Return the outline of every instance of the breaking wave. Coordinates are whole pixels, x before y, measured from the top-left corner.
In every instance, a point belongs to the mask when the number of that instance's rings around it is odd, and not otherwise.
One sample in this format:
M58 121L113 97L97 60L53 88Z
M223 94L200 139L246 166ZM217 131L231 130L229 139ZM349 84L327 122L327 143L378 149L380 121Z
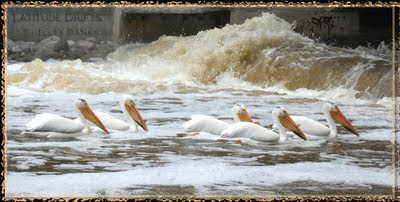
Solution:
M37 59L29 63L20 65L10 65L8 71L8 84L31 89L45 91L60 90L70 92L100 93L111 92L149 93L165 90L194 91L212 86L223 88L229 87L248 90L270 90L276 88L294 91L301 89L319 91L346 90L357 98L375 98L390 97L392 92L391 51L389 46L382 43L378 48L360 47L354 49L334 47L313 40L293 31L292 25L270 13L263 13L262 16L252 18L239 25L227 25L221 29L217 28L200 32L193 36L164 36L149 44L131 44L120 47L106 58L85 62L79 60L69 61L57 61L53 60L43 61Z

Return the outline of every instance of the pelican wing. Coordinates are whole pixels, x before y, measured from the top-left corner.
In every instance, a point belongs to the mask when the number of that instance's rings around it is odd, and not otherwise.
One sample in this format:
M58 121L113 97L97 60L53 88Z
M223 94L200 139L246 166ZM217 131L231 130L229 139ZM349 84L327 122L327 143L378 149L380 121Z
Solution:
M320 136L322 137L329 136L330 132L330 129L326 126L318 122L306 117L302 116L291 116L292 119L298 124L300 128L305 134L313 136Z
M30 131L43 131L47 132L68 133L74 133L82 131L84 129L84 125L78 121L69 119L56 114L44 113L35 116L35 118L26 124L27 130Z
M268 142L275 142L279 141L280 137L280 135L257 124L252 123L248 122L238 122L231 125L221 133L222 137L234 138L235 137L241 137L248 138L254 140Z
M94 111L94 112L96 115L101 121L107 129L120 131L124 131L129 129L130 127L130 125L126 122L113 116L103 112L99 111Z
M190 120L186 122L181 126L185 132L205 132L213 134L218 135L229 126L229 124L223 121L217 119L210 116L202 115L192 115Z

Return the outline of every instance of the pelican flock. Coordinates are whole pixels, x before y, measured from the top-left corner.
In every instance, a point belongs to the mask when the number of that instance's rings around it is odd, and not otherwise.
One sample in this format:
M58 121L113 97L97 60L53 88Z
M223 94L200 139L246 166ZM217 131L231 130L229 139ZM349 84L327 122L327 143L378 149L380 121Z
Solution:
M247 138L253 140L264 142L283 142L288 140L288 132L293 133L304 140L323 139L328 139L335 138L338 132L335 121L355 135L360 136L358 132L335 104L329 102L322 105L322 111L328 123L328 127L307 117L301 116L289 116L288 112L282 108L277 108L272 111L272 118L274 122L273 129L277 129L278 133L272 130L263 127L253 120L243 105L236 104L232 109L233 118L237 123L230 124L207 115L192 115L190 120L186 122L181 126L184 130L183 134L192 132L194 133L205 132L225 138ZM44 113L36 115L35 118L26 124L26 130L22 133L33 132L48 132L70 134L87 134L93 132L99 133L100 132L109 134L110 132L123 131L137 133L139 125L145 132L149 131L146 121L142 116L131 95L124 95L120 101L119 104L126 119L126 121L117 118L104 112L92 111L85 99L77 99L74 104L74 108L79 118L72 120L56 114ZM90 128L90 123L94 124L94 128Z

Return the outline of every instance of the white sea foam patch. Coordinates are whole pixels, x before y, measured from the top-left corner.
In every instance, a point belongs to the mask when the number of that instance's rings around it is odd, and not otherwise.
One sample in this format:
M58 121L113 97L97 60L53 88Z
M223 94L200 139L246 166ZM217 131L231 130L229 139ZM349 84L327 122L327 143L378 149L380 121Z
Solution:
M15 156L17 157L13 157L12 160L17 161L17 165L16 166L18 169L25 170L29 169L30 167L41 166L43 165L48 161L40 157L34 156Z
M21 68L27 64L29 63L23 62L18 62L20 63L7 64L6 69L8 74L9 73L15 73L21 70Z
M54 91L58 90L70 92L80 92L96 94L107 92L142 92L163 90L167 86L182 83L186 85L193 85L191 79L181 66L167 61L159 62L156 57L143 64L137 64L138 66L132 64L113 61L102 60L94 62L83 62L79 60L70 61L66 60L62 61L44 61L37 59L29 63L21 65L13 65L8 76L8 84L36 91Z
M91 170L95 168L94 166L90 165L74 164L60 164L53 167L56 169L70 169L74 170L72 169L81 170L79 171L84 170Z
M356 90L339 87L326 90L313 90L305 88L301 88L297 89L294 91L288 90L287 88L277 85L278 86L267 87L268 90L275 91L279 93L284 93L294 97L302 97L314 99L319 99L319 100L335 102L340 103L340 102L357 101L360 103L365 103L369 102L367 100L359 99L356 98L355 95L357 92Z
M393 104L396 100L397 104L397 107L399 103L398 102L400 99L400 97L395 98L391 97L384 97L380 99L377 101L377 105L378 104L387 108L393 109L391 108L393 108Z
M387 62L391 62L390 58L386 58L386 56L392 54L392 52L389 44L385 44L385 43L383 40L378 46L376 49L372 48L368 48L366 47L360 46L353 50L360 54L361 57L374 61L375 60L383 60Z
M326 183L337 183L349 185L375 185L390 186L392 182L390 166L384 169L372 168L367 168L335 162L310 163L306 162L290 164L282 164L271 166L233 166L229 162L218 159L191 159L180 157L174 158L180 158L179 163L170 163L160 167L137 167L133 170L120 172L102 173L74 173L58 175L37 175L26 173L9 172L7 178L7 194L12 195L25 195L35 196L44 195L48 196L59 195L95 195L99 192L106 192L106 194L140 194L140 190L135 191L135 187L161 185L172 185L193 186L196 190L196 194L206 194L211 192L208 187L217 184L224 184L224 191L228 193L233 190L239 185L251 194L253 186L261 186L270 187L275 185L289 183L297 181L312 181ZM341 170L346 171L338 175L332 170ZM133 189L133 192L124 189Z
M377 129L375 130L369 130L368 133L363 133L360 137L361 140L373 140L388 141L392 141L393 139L393 135L391 130L389 129ZM351 136L347 136L346 135L347 139L351 139Z
M272 92L280 94L285 96L282 98L302 98L317 99L317 100L333 102L337 104L346 104L350 102L359 105L376 103L388 108L390 108L391 103L388 100L392 98L385 97L380 99L371 99L368 97L357 97L358 91L354 89L354 83L349 82L342 86L334 87L329 89L323 90L319 90L303 88L299 88L295 90L290 90L285 87L283 82L274 84L273 86L267 85L255 85L243 79L238 75L233 72L229 71L218 76L215 84L206 85L201 85L202 88L207 88L213 91L230 89L234 90L247 92L258 91L262 91L266 93L266 95ZM268 96L268 99L274 99L274 96ZM357 76L361 76L360 75L359 71Z

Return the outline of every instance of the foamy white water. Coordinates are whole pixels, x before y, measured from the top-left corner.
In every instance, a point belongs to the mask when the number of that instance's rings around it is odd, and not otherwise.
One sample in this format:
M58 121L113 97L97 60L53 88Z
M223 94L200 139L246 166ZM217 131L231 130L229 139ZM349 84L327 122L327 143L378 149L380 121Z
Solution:
M293 31L291 25L270 13L247 21L242 25L228 25L224 28L204 31L190 37L163 37L151 44L134 44L121 47L107 58L89 61L73 60L35 60L29 63L14 63L7 66L8 75L7 96L8 172L6 177L7 195L51 196L66 195L193 194L197 195L230 194L313 194L317 193L374 194L390 194L392 179L391 164L392 118L391 81L391 52L384 43L378 49L361 47L354 49L339 48L317 43ZM339 134L336 139L328 141L305 141L294 139L282 144L264 143L246 140L241 144L222 141L212 135L203 134L192 137L177 137L176 133L181 131L180 126L194 114L205 114L232 123L231 107L237 103L244 104L252 117L266 127L273 125L271 113L275 107L283 107L292 115L306 116L327 125L320 108L327 101L335 102L360 133L360 138L339 126ZM25 129L25 124L41 113L54 113L69 118L77 118L73 108L74 99L85 98L93 110L102 110L124 120L118 101L123 94L132 94L142 115L147 121L150 130L147 134L142 130L137 134L122 132L109 135L93 133L88 135L21 134Z

